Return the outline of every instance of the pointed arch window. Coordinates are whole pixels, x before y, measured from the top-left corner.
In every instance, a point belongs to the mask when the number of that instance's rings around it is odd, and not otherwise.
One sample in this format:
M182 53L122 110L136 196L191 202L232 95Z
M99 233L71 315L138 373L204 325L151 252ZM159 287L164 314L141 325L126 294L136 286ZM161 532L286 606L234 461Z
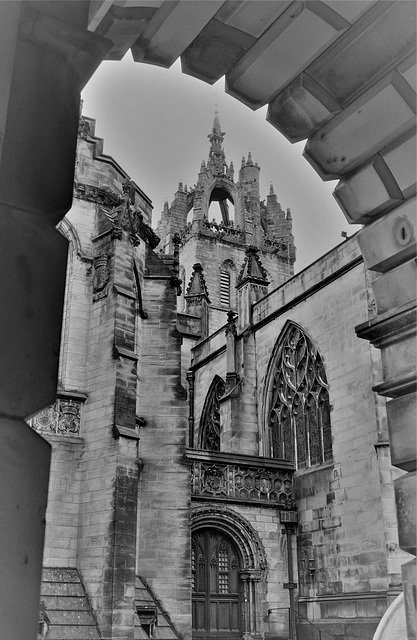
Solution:
M329 395L326 374L321 356L308 336L294 323L289 323L278 343L277 356L273 365L269 386L269 400L267 412L267 425L270 452L271 457L282 459L294 462L298 468L304 468L332 459L332 444Z
M224 395L225 389L225 383L223 379L218 376L215 376L207 396L204 406L200 423L200 448L204 450L213 451L220 451L220 436L221 432L220 413L220 398Z

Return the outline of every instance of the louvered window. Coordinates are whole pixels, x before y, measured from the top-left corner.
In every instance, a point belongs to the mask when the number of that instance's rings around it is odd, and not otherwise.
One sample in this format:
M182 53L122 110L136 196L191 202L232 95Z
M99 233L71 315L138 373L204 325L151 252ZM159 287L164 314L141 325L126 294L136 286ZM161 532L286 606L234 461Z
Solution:
M221 306L225 306L229 308L230 306L230 273L226 271L222 271L220 274L220 302Z

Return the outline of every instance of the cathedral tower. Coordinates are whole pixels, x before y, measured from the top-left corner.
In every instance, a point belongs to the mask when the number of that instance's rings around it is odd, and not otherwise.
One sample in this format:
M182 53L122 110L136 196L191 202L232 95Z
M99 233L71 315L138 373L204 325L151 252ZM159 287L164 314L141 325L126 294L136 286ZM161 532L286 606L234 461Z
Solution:
M237 311L238 301L236 286L248 247L255 247L267 276L271 290L284 282L294 274L295 250L290 211L284 212L271 185L266 201L260 199L260 166L253 161L251 151L242 160L236 182L233 162L227 163L223 145L225 133L221 128L217 110L209 137L210 146L207 161L202 161L196 183L190 190L180 182L171 205L166 202L156 231L161 240L159 251L163 254L174 254L174 238L181 236L181 245L179 251L180 275L186 291L193 276L193 265L199 263L203 271L210 303L207 330L212 333L226 322L225 313L229 310ZM179 303L179 310L187 311L187 300L183 296Z

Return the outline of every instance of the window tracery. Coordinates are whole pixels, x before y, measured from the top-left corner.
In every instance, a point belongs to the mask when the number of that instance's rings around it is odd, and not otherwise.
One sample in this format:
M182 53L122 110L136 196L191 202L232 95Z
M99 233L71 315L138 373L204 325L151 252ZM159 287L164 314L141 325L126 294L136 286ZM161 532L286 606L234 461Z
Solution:
M221 431L220 414L220 398L225 394L225 383L223 379L216 375L213 381L205 402L200 423L200 448L209 451L220 451L220 435Z
M295 323L290 323L282 336L270 383L270 396L267 414L267 424L271 457L292 461L296 464L297 468L303 468L332 459L332 445L329 396L327 380L322 358L308 336Z

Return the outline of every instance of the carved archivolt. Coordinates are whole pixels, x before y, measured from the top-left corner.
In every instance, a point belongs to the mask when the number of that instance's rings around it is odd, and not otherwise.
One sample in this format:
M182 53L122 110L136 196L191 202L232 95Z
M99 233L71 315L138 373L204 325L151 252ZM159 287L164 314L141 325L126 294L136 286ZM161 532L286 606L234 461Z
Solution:
M242 560L242 569L251 573L254 578L256 573L259 580L267 566L266 555L263 545L257 533L249 522L244 518L228 508L222 507L210 506L204 507L198 507L192 510L191 521L192 532L202 528L211 528L216 529L231 538L237 546L240 552Z

